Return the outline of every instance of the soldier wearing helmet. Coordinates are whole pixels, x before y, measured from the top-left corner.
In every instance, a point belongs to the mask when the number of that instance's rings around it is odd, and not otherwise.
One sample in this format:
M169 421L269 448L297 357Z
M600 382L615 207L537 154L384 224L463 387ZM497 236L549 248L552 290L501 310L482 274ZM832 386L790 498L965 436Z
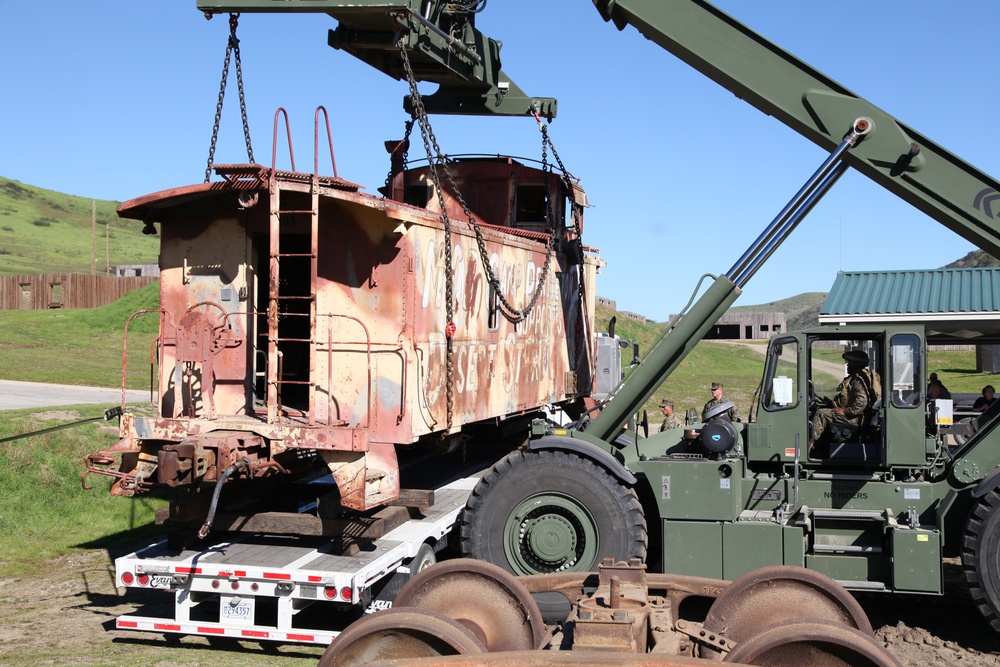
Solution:
M824 407L817 409L812 421L812 441L810 445L810 454L814 456L819 455L814 450L814 441L819 440L831 423L861 425L866 412L881 394L881 382L878 374L868 368L869 360L868 354L861 350L854 349L845 352L842 356L847 366L847 375L838 386L831 407Z

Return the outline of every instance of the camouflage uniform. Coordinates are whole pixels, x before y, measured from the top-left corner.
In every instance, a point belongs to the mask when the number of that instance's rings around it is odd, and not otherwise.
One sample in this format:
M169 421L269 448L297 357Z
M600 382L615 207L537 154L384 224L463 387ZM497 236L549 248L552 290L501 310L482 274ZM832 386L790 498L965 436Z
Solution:
M881 383L878 374L868 368L862 368L844 378L838 386L836 394L833 399L834 407L843 408L845 413L841 415L833 413L833 408L820 408L816 411L812 423L812 433L814 439L819 439L831 423L846 423L860 425L869 402L868 386L877 399L881 393Z
M705 404L702 410L702 416L709 410L729 400L725 398L719 399L713 398ZM727 414L732 422L736 422L740 421L740 417L738 409L734 406L727 410Z
M666 417L660 427L658 432L662 432L670 429L677 428L681 427L683 425L675 413L673 413Z

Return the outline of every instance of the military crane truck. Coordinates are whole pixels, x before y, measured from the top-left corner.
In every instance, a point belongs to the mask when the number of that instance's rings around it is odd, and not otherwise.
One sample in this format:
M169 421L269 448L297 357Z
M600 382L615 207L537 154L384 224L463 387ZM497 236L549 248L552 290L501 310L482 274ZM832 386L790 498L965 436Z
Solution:
M981 415L965 444L952 449L934 425L928 426L925 413L927 340L923 326L831 326L773 336L748 423L733 423L723 416L725 403L704 415L701 427L622 437L624 424L657 389L740 293L745 284L815 203L848 167L854 168L989 253L1000 254L1000 226L989 203L998 197L999 183L708 4L697 0L594 0L600 14L621 29L630 26L753 105L830 151L830 156L731 269L719 276L622 383L600 413L564 430L537 422L529 445L498 463L483 476L470 498L462 528L464 552L522 573L554 570L589 559L588 554L610 549L622 556L644 556L666 572L732 579L766 564L802 565L828 575L852 590L941 594L943 556L961 556L974 601L994 629L1000 630L1000 438L996 409ZM810 419L833 384L818 371L823 348L866 350L881 379L881 396L857 433L831 445L828 452L808 452Z
M602 17L622 29L628 26L831 153L734 266L713 281L697 302L670 325L669 333L645 355L599 412L567 429L536 421L530 442L487 470L472 493L462 521L463 553L497 563L518 574L591 569L601 556L648 557L652 565L666 572L733 579L757 567L778 564L803 565L831 576L850 589L937 594L942 592L942 556L961 555L976 603L994 628L1000 630L1000 437L992 410L978 419L978 430L956 451L925 419L926 334L920 326L836 326L778 335L771 341L750 422L737 424L705 414L701 426L647 436L622 429L739 295L745 284L849 166L857 170L981 248L1000 256L1000 230L989 203L998 197L999 183L704 1L691 0L593 0ZM512 86L499 67L498 53L482 48L470 9L446 2L356 2L348 9L335 2L237 2L199 2L205 11L325 11L341 21L329 41L400 79L404 75L390 47L402 38L424 57L445 68L449 59L434 57L440 36L452 36L473 53L454 57L457 79L424 100L428 113L519 113L514 107L500 109L498 100L537 113L544 106ZM865 349L882 380L880 402L854 440L835 444L821 459L808 453L810 417L832 382L819 376L817 362L828 347Z

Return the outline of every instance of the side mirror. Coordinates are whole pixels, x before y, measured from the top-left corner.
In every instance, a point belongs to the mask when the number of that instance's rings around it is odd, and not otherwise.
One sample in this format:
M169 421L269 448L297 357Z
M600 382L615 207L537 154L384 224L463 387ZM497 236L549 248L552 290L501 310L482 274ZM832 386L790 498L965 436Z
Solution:
M608 329L608 333L609 337L614 338L615 334L615 329L617 316L612 316L609 322Z
M642 412L641 425L643 435L644 439L649 437L649 423L647 410L644 409Z
M633 357L632 365L639 365L640 361L639 349L639 345L637 342L633 344L633 353L634 359Z

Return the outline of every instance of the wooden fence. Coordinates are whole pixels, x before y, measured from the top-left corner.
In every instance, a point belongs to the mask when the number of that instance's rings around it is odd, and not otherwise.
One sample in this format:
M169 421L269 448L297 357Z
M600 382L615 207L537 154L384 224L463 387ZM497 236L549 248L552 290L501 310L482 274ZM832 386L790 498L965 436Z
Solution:
M145 276L121 277L102 275L68 274L46 274L38 275L0 276L0 310L28 310L58 308L90 308L109 304L131 291L155 282L159 278Z

